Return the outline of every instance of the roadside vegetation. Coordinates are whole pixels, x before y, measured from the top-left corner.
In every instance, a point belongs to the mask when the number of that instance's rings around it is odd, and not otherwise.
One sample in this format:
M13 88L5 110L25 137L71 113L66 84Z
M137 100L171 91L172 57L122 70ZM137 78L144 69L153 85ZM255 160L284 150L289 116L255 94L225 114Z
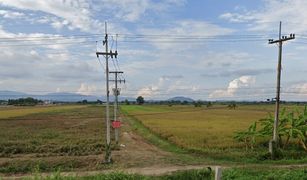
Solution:
M40 179L53 180L70 180L74 179L91 180L124 180L209 180L214 179L214 172L208 169L201 169L197 170L176 171L169 174L162 175L156 176L148 176L136 174L128 174L120 171L94 175L88 176L67 176L61 175L61 174L60 170L50 175L45 176L41 174L38 172L34 172L35 175L32 177L24 178L24 180Z
M279 138L279 142L278 143L281 149L285 150L292 145L296 145L307 151L307 106L302 110L297 109L287 112L286 108L283 109L280 114L278 130ZM274 117L271 113L267 117L254 122L246 131L236 132L236 136L234 138L240 142L243 142L245 145L247 151L248 148L253 149L258 144L257 139L263 137L269 139L272 135L272 131L274 123ZM260 127L257 129L257 125Z
M122 172L114 172L102 174L93 175L89 176L64 176L58 171L50 175L46 176L41 175L39 172L35 172L35 175L32 177L24 178L24 180L40 179L53 180L71 180L75 179L90 180L97 180L95 179L104 180L214 180L214 171L205 167L204 169L194 170L176 171L169 174L162 175L156 176L148 176L136 174L129 174ZM227 169L223 170L222 180L244 180L248 179L259 180L276 180L274 179L283 180L306 180L307 174L307 169L278 169L280 170L273 169L269 170L261 169L257 169L235 168L233 169Z

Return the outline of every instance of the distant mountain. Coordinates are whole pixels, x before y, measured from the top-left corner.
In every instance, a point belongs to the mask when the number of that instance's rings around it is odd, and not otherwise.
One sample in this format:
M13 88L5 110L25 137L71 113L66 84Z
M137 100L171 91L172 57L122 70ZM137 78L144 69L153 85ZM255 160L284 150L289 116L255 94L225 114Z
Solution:
M84 95L76 93L61 92L55 93L51 93L43 95L33 95L20 92L12 91L0 91L0 100L16 99L21 98L32 97L36 99L45 100L57 101L68 102L75 102L85 100L90 101L94 101L98 100L98 99L102 101L106 101L106 97L104 96ZM119 96L119 101L123 101L126 99L128 99L130 101L135 101L135 98ZM114 97L113 95L110 95L110 101L113 101Z
M134 101L136 101L136 98L131 97L119 96L119 101L123 101L127 100L131 102ZM111 99L113 99L112 97Z
M0 91L0 95L2 96L5 95L9 96L10 95L28 95L25 93L23 93L15 91Z
M90 96L74 93L51 93L44 95L38 95L28 94L20 92L12 91L0 91L0 100L16 99L21 98L31 97L42 100L60 101L69 102L75 102L85 100L85 99L89 101L96 101L97 99L104 100L104 98L95 96Z
M29 97L29 95L28 94L14 91L0 91L0 99L2 100L15 99Z
M68 102L75 102L84 100L91 101L96 101L98 99L102 100L102 99L96 96L88 95L84 95L76 93L58 92L60 93L51 93L44 95L37 95L32 97L43 100L61 101Z
M190 102L194 102L194 100L190 98L181 96L176 96L178 97L174 97L167 100L168 101L177 101L184 102L185 101Z

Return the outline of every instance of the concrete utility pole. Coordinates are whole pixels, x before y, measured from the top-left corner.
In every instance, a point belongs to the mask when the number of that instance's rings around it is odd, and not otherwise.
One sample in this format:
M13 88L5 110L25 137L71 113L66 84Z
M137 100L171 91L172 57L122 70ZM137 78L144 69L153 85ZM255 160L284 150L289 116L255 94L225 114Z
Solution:
M114 54L112 51L108 52L108 41L107 26L107 22L105 22L105 40L103 41L103 45L105 45L105 52L96 52L97 57L99 57L99 55L103 55L105 57L106 61L106 94L107 98L106 103L106 142L105 153L106 151L105 158L105 162L107 163L111 163L111 147L110 130L110 126L109 107L109 70L108 63L109 55L112 59L114 55L115 59L116 58L118 54L116 50Z
M122 74L124 72L120 71L111 71L108 73L113 73L115 76L115 80L111 80L109 81L114 81L115 83L115 89L114 87L113 92L115 97L114 102L114 122L119 121L117 118L118 106L118 97L120 94L120 90L118 88L117 83L120 82L120 83L123 82L125 83L125 80L118 80L118 74ZM115 137L115 143L118 144L119 140L119 127L114 127Z
M269 39L269 44L278 44L279 50L278 57L277 76L277 82L276 97L275 116L273 131L273 138L270 142L269 147L269 151L271 154L273 158L275 149L279 146L278 139L278 132L279 114L280 95L280 88L281 74L281 70L282 52L282 48L283 42L295 39L295 34L290 34L290 37L285 36L281 36L281 26L282 22L280 22L279 29L279 39L277 40Z
M220 166L216 166L215 169L215 180L221 180L222 176L222 168Z

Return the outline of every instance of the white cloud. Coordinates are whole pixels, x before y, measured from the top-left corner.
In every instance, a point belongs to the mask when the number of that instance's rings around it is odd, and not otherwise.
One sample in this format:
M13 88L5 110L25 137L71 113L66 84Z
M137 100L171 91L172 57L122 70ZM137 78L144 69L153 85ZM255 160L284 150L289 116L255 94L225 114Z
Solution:
M57 94L59 92L61 92L61 88L57 87L56 90Z
M276 27L279 21L283 21L283 23L286 27L287 31L295 33L302 33L307 32L307 15L306 11L307 7L307 0L264 0L264 5L261 9L257 10L247 10L243 9L243 11L236 12L232 13L228 12L221 15L220 18L225 19L231 22L245 22L249 23L249 30L258 31L277 31Z
M43 12L47 14L40 18L34 17L31 20L40 23L48 23L53 27L58 30L64 27L66 27L71 30L78 29L85 32L90 32L97 33L104 30L104 21L109 20L116 22L120 21L135 22L144 17L149 11L152 13L159 13L163 11L167 11L170 7L177 6L181 6L185 4L185 0L169 0L161 2L157 2L153 0L103 0L99 1L93 0L46 0L42 1L32 0L1 0L0 5L21 10L29 10L37 12ZM2 13L7 17L21 17L22 12L3 11ZM110 29L114 28L121 32L127 31L122 26L110 23ZM101 20L96 19L94 15L100 15L103 11L105 19Z
M0 45L6 46L9 48L11 44L13 48L14 45L20 46L24 46L24 47L20 49L25 49L30 47L31 46L44 49L49 49L62 50L64 51L71 46L80 42L84 42L85 39L81 38L61 38L62 36L58 34L54 34L34 33L28 33L30 34L22 33L12 33L5 30L4 30L2 26L0 24L0 38L9 38L5 41L0 43Z
M101 26L102 27L100 22L92 18L92 15L89 9L90 5L89 1L84 0L80 0L76 1L72 0L46 0L42 1L32 0L1 0L0 5L16 8L23 10L41 11L62 18L63 21L61 22L64 26L65 24L71 29L79 29L83 31L90 32L94 30L98 30ZM52 24L56 27L59 27L59 23L58 25Z
M216 52L210 51L203 55L200 55L202 61L198 65L198 67L204 67L202 66L209 67L224 67L222 68L228 67L233 65L237 65L236 66L243 63L244 62L248 62L252 60L253 59L251 55L250 54L246 52L234 51L230 51Z
M154 12L155 13L159 13L165 11L174 6L180 6L184 5L186 1L184 0L167 0L160 2L159 2L152 0L102 0L102 5L98 8L106 12L110 13L118 19L124 21L131 22L135 22L139 20L146 15L148 11Z
M176 76L163 76L159 78L159 79L156 83L146 86L138 90L137 95L138 96L142 96L146 98L161 99L179 95L190 96L194 94L192 93L197 93L200 89L198 85L192 85L183 80L180 80L184 77L179 76L180 78Z
M153 95L157 95L159 93L158 90L159 90L157 86L150 86L142 88L138 91L137 96L150 97L148 98L155 96Z
M231 22L240 23L247 22L255 19L254 18L254 17L250 15L252 14L248 13L247 13L243 15L238 13L225 13L221 15L220 14L220 18L228 20Z
M55 43L59 40L56 40L49 42L48 37L58 37L58 35L35 33L30 34L18 33L17 34L8 32L4 30L0 26L0 38L7 38L15 40L19 38L26 39L39 39L35 41L18 41L16 45L22 45L21 47L7 46L7 44L12 44L15 42L4 43L0 43L2 51L0 55L0 76L3 81L3 85L0 87L10 87L10 89L20 90L24 92L36 90L39 92L45 91L49 92L59 87L63 88L63 91L75 92L77 87L79 86L81 82L89 82L97 85L102 84L103 78L98 71L99 68L96 61L89 61L91 58L85 55L82 55L83 51L79 52L71 52L70 48L77 46L72 45L61 45L55 51L54 47L46 46L42 45L38 46L32 46L32 44L45 44L46 42L41 39L47 39L49 44ZM68 43L77 40L71 39L63 41ZM80 91L85 93L90 91L80 89ZM93 89L93 85L89 86L88 90Z
M287 89L285 90L290 93L295 93L299 95L303 95L307 96L307 83L298 83L300 84L295 84L291 86Z
M20 18L24 17L25 14L20 12L5 10L0 10L0 15L4 17L5 18L13 19Z
M11 33L7 32L4 30L3 29L3 28L0 24L0 37L3 38L12 38L16 36L16 34Z
M31 50L30 53L32 56L38 56L38 54L35 50Z
M160 78L159 79L159 80L157 84L153 84L146 87L141 88L137 93L137 96L150 97L152 97L157 95L161 92L158 92L162 90L160 89L163 88L165 84L165 82L169 80L170 79L167 79L162 77Z
M79 89L77 91L78 94L87 95L94 95L96 93L97 89L98 88L94 85L89 85L85 83L81 83Z
M281 90L281 99L284 100L301 101L306 101L307 95L307 85L306 81L303 81L299 82L291 82L284 86L283 87Z
M254 76L242 76L238 78L231 81L228 86L226 90L216 90L209 95L209 98L217 98L230 97L234 97L240 88L245 87L249 87L254 84L256 80Z
M52 21L51 26L58 30L62 29L63 27L69 24L70 23L66 20L60 21L62 20L53 20L53 23Z
M194 46L190 44L187 48L186 44L174 43L173 42L185 40L185 41L190 40L187 38L198 38L198 36L212 36L225 35L233 33L234 31L233 29L227 28L222 27L205 21L189 20L180 20L175 22L168 25L168 27L152 28L140 28L138 31L143 34L155 35L159 35L147 40L151 43L157 48L162 49L177 49L177 51L181 51L181 49L193 48ZM204 40L198 39L204 44L206 44L206 39ZM178 39L178 36L186 37L186 39ZM169 44L168 41L172 41ZM162 42L165 41L167 42Z
M151 4L150 0L120 0L122 1L114 0L104 0L103 2L108 9L114 9L112 10L118 13L114 14L116 18L121 19L125 21L133 22L137 20L145 13L148 8L150 8Z

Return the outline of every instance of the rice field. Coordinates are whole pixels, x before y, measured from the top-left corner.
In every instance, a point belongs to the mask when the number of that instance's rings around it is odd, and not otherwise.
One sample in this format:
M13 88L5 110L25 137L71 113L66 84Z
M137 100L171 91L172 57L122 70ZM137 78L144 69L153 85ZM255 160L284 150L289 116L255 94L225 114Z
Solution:
M63 111L67 110L81 108L85 106L77 105L64 105L66 106L60 105L62 106L56 105L58 106L41 106L25 107L19 106L21 107L11 106L6 106L0 107L0 120L9 118L25 116L27 115L40 113L55 112Z
M204 107L185 106L179 105L175 106L159 105L146 105L142 106L132 105L122 107L123 111L140 121L147 127L155 133L168 140L182 147L190 149L222 148L230 148L243 146L237 142L233 138L235 132L238 131L246 130L253 122L265 117L270 113L274 113L274 105L240 105L235 109L230 109L225 105L217 105L210 108Z

